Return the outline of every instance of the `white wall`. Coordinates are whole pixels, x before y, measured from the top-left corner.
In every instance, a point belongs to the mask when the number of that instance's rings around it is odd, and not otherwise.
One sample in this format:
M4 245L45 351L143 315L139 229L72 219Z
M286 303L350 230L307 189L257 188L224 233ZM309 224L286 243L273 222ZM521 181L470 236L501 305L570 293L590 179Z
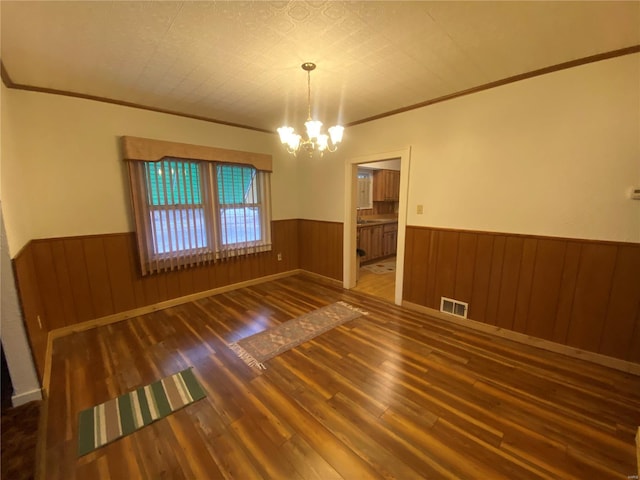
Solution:
M274 163L272 179L272 210L274 219L298 218L297 162L282 150L276 135L263 133L165 114L70 97L9 89L2 86L2 108L3 124L2 137L3 169L1 177L5 220L10 251L13 257L31 239L133 231L133 222L130 213L128 178L120 153L120 136L128 135L272 154Z
M0 307L0 335L13 387L12 404L18 406L33 400L41 399L41 391L23 321L10 259L1 203L0 205L0 298L2 299ZM4 116L0 116L0 133L5 126L10 127L4 120ZM0 90L0 105L4 105L4 90ZM2 148L0 150L0 173L3 169ZM2 194L0 189L0 199Z
M408 224L413 225L618 241L640 242L640 201L629 200L627 194L632 185L640 186L640 55L634 54L556 72L425 107L346 129L343 148L331 156L301 163L301 189L312 194L304 197L302 208L306 218L342 221L344 213L344 160L351 157L411 147L411 158L408 211ZM416 207L424 204L424 215L417 215Z

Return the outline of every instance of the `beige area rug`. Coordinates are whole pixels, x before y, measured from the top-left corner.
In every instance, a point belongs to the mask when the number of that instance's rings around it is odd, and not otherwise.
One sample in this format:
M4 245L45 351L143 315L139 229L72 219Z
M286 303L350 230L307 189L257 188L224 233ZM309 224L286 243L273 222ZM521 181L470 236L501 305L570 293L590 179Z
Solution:
M313 311L269 329L250 336L230 344L229 347L249 366L266 369L264 362L309 340L339 325L369 313L343 302L338 302Z
M385 274L397 271L396 270L396 261L388 261L384 262L374 263L360 267L366 270L376 274Z

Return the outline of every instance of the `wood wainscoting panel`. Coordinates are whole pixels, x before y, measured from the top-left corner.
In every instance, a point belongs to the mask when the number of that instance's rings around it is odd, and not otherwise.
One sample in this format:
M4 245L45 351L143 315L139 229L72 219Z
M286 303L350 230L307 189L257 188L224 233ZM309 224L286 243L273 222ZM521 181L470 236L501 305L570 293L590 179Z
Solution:
M513 330L519 332L526 332L527 326L529 308L531 307L532 283L534 275L535 263L537 256L537 243L536 239L526 238L524 240L520 270L518 280L518 287L514 320L513 323Z
M640 312L638 306L640 302L640 257L633 247L624 246L619 248L614 273L605 323L605 327L600 338L600 352L609 356L615 356L617 352L627 352L632 353L632 348L639 350L640 344L633 345L634 333L640 334ZM634 360L638 362L638 354Z
M59 278L63 278L64 272L60 272L60 276L56 270L52 252L51 243L47 242L32 242L31 247L32 259L35 271L34 279L38 286L37 290L42 300L43 311L38 312L42 321L43 318L48 329L53 329L65 326L69 320L65 315L64 302L60 300L66 296L66 292L60 291L66 283ZM17 278L18 282L20 282L20 277Z
M499 299L496 312L495 325L501 328L512 330L514 329L514 322L519 289L519 280L522 263L520 260L523 255L524 239L516 237L507 237L505 241L505 246L502 264L500 269L501 273L499 295Z
M422 229L414 231L414 235L405 239L405 259L420 258L424 261L414 263L405 261L403 288L403 294L404 298L413 303L418 303L426 298L426 286L427 282L429 261L428 261L431 244L431 231Z
M563 267L562 278L558 294L559 297L554 327L553 341L566 345L570 323L574 297L573 293L575 290L580 258L581 245L577 242L568 242L566 246L565 254L563 262Z
M438 228L407 226L403 300L438 310L442 296L469 303L468 317L473 320L538 338L628 361L640 362L640 289L636 275L640 268L640 244L558 238L528 235L466 231Z
M61 240L64 246L63 257L69 273L69 290L67 293L73 300L75 316L69 319L70 324L76 323L78 319L95 318L98 316L94 313L90 287L84 252L84 243L82 238L66 238ZM41 242L33 242L28 245L34 245Z
M65 261L65 248L63 240L56 240L51 242L50 246L57 280L59 284L58 291L60 295L59 300L63 313L62 321L67 325L72 324L77 317L74 305L73 296L70 294L71 290L71 280L69 272L69 268Z
M482 319L486 317L487 305L489 294L490 284L491 266L493 251L494 236L479 236L474 234L477 238L477 246L474 267L472 289L470 300L470 310L467 315L471 318L475 318Z
M460 297L470 298L472 293L474 278L474 267L477 250L477 236L462 231L459 235L457 257L457 261L454 288L454 298L462 298Z
M431 294L438 303L441 296L452 297L455 290L456 276L456 271L458 252L459 232L448 232L442 231L438 236L436 247L435 267L439 274L432 276L433 282L432 281L433 289Z
M117 236L105 243L105 254L110 281L113 305L115 311L125 311L133 309L144 304L144 294L141 285L134 286L134 280L136 277L136 258L131 255L135 252L134 236Z
M106 251L105 244L112 239L99 236L94 237L88 237L84 239L84 254L91 295L91 302L93 306L95 317L101 317L115 313L114 306L112 288L112 284L108 269L105 251Z
M567 344L585 350L599 352L599 347L604 329L613 278L618 247L611 245L592 243L584 243L581 248L580 265L577 278L570 327L568 333Z
M299 242L300 268L304 270L337 280L342 280L343 274L343 223L335 222L301 219L299 223Z
M494 237L489 278L489 286L486 305L487 304L484 322L495 326L500 300L501 286L504 261L504 256L506 241L506 237L502 235L496 235ZM470 306L469 315L471 318L472 313Z
M525 328L515 330L540 338L551 339L554 335L554 324L546 320L555 317L558 307L566 248L566 242L553 240L541 239L536 242L537 246L533 266L533 271L530 277L531 281L529 300Z
M41 380L43 377L47 346L49 326L46 322L46 318L38 321L38 317L44 310L43 303L38 284L32 249L24 247L15 259L13 263L18 291L26 329L34 361Z
M243 258L236 258L216 263L141 277L135 236L132 232L78 237L32 240L14 259L18 288L28 333L31 343L38 372L42 379L48 332L57 329L204 291L292 270L299 269L298 219L276 221L272 223L273 250ZM322 245L332 245L326 234ZM282 261L277 260L278 253L282 253Z

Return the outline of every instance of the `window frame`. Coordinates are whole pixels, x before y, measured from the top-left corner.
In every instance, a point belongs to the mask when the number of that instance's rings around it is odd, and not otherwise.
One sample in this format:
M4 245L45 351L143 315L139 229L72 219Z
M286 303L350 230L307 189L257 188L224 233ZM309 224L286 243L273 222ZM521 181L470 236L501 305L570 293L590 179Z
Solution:
M216 194L213 196L214 214L219 226L218 231L218 238L219 244L228 247L241 244L259 245L265 234L260 228L260 238L251 240L228 242L224 241L228 236L226 226L227 225L226 216L221 212L224 210L234 210L251 208L258 209L260 219L264 214L264 203L258 177L259 171L252 167L240 165L218 164L212 169L215 173ZM220 177L224 169L232 169L234 168L249 169L252 173L250 183L247 188L254 191L255 203L249 203L245 201L240 203L224 203L220 197L225 195L224 188L224 180L220 181ZM222 190L219 185L223 185ZM244 181L244 172L242 176Z
M368 210L373 208L373 170L362 168L358 168L357 175L357 205L356 210ZM361 198L360 191L360 186L361 180L366 180L360 176L365 174L367 178L367 185L368 189L367 196L368 202L367 206L361 206L360 203Z
M200 162L196 160L177 158L162 158L163 163L138 161L129 163L132 197L141 270L144 275L268 251L272 250L271 235L270 188L270 172L261 171L250 165L215 162ZM183 191L184 186L166 188L164 181L157 182L155 201L152 193L151 176L145 173L160 166L166 169L176 165L176 170L190 170L195 163L198 170L198 191L193 191L194 201L187 198L190 194ZM242 192L242 203L225 204L218 186L218 177L224 183L223 174L237 174L236 168L249 173L250 177L247 191ZM235 215L231 226L228 216L223 218L224 212L237 205L243 208L252 208L255 214L251 216L251 222L247 222L247 216ZM158 187L163 187L163 193L158 193ZM250 236L252 232L258 232L257 236ZM228 241L232 231L233 241ZM249 191L252 199L246 196ZM180 192L172 199L175 192ZM177 212L184 212L181 217Z
M147 202L147 208L150 214L157 212L173 212L173 215L169 214L167 216L174 216L174 224L177 223L175 211L184 210L195 210L198 205L202 210L203 221L206 221L207 215L207 202L205 202L206 190L206 186L203 180L201 165L197 162L180 159L166 158L158 162L143 162L148 172L159 164L172 162L186 164L191 166L195 165L199 174L198 177L198 183L200 203L168 203L169 201L166 186L162 190L165 204L161 205L153 204L152 201ZM153 261L165 261L179 252L182 252L182 256L196 255L206 252L211 248L211 243L205 227L203 234L205 241L203 246L196 246L171 250L162 252L155 251L157 242L153 242L154 232L158 231L154 226L155 222L149 217L148 231L152 232L152 237L147 239L149 246L149 252ZM178 235L170 231L167 235L170 245L172 237L178 238ZM152 200L153 193L148 190L146 192L148 200ZM148 174L145 177L149 186L151 181ZM164 240L161 244L166 245ZM161 192L157 192L159 196Z
M270 180L272 169L272 155L261 153L227 149L216 147L190 144L132 136L122 136L122 159L128 166L133 214L139 255L138 256L142 275L166 271L237 257L268 251L272 249L271 228L271 187ZM226 248L215 253L189 250L187 255L167 255L167 258L151 258L148 252L153 251L148 218L149 210L145 208L145 190L144 179L140 172L144 170L143 162L158 162L165 159L173 159L184 161L202 162L211 172L211 164L249 166L257 170L262 200L260 224L264 234L261 244L234 244L236 248ZM201 176L201 181L210 187L204 191L211 191L214 179L210 173ZM217 240L218 225L208 222L210 238ZM213 204L209 197L207 214L212 220L216 218Z

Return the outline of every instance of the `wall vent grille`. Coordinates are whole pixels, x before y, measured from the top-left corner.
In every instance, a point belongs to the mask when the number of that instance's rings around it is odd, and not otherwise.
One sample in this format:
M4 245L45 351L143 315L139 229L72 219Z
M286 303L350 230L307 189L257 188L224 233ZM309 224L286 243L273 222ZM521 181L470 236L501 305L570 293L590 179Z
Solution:
M463 302L445 297L441 297L440 311L446 313L458 316L463 318L467 318L468 307L468 303Z

